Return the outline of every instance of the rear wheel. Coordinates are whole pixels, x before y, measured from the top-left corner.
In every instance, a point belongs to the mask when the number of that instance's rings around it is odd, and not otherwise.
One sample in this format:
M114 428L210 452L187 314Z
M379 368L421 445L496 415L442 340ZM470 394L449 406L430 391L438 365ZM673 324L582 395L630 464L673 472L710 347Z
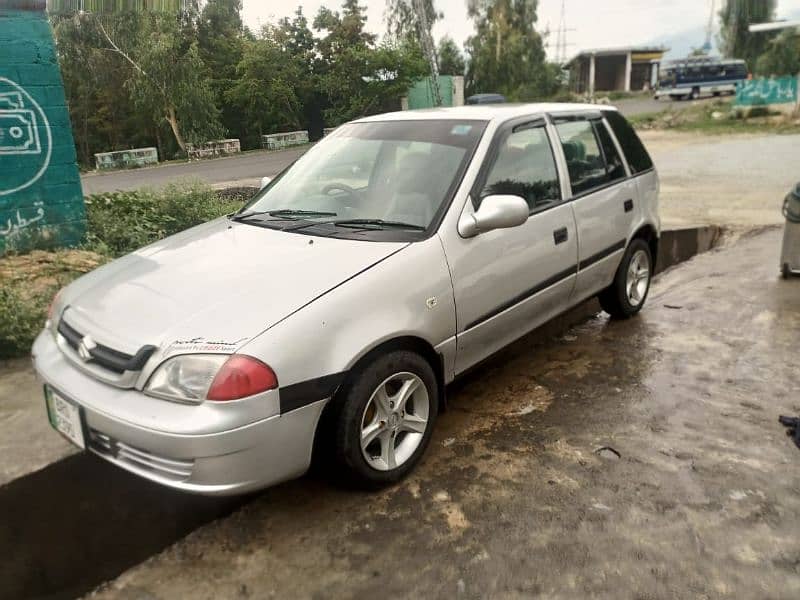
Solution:
M696 87L694 88L693 88L691 93L689 96L690 100L696 100L700 98L700 89Z
M602 309L615 318L628 318L638 313L644 305L649 292L652 275L652 258L649 246L643 239L634 239L626 250L611 286L598 295Z
M783 263L781 271L783 279L789 279L792 273L790 267L788 263Z
M429 363L419 355L408 351L394 351L379 358L361 370L344 394L335 427L335 452L337 463L348 481L363 487L378 487L399 481L412 470L423 454L429 442L437 415L439 391L436 377Z

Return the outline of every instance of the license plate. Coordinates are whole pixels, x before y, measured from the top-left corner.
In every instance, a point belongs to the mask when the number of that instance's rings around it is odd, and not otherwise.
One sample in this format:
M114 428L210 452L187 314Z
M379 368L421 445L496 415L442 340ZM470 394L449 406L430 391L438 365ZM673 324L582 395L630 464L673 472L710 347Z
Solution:
M80 410L78 406L61 396L49 387L45 387L45 396L48 415L50 422L53 427L70 441L79 447L85 450L85 442L82 422Z

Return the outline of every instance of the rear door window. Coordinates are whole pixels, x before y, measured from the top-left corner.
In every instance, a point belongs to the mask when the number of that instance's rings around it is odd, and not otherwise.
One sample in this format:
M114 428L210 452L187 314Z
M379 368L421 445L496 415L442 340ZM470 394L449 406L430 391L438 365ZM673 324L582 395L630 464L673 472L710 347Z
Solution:
M573 195L582 194L604 185L610 181L605 162L592 122L587 120L571 121L556 122L556 126L565 156L572 188Z
M632 174L642 173L653 168L653 163L645 147L632 127L622 115L615 111L604 111L604 115L619 143L627 159Z

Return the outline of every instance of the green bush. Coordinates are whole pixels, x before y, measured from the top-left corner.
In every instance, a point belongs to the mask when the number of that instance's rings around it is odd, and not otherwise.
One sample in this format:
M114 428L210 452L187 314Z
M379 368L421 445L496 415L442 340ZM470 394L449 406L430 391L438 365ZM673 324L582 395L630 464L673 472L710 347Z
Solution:
M255 190L241 189L229 194L218 193L205 185L185 185L170 186L162 191L142 191L101 194L86 198L87 220L87 239L83 250L35 251L25 254L10 254L0 258L0 360L23 356L29 353L33 341L45 322L47 309L56 291L83 273L90 271L111 258L125 254L170 235L239 209Z
M119 256L135 250L173 234L239 209L243 203L240 198L221 198L219 194L207 186L199 184L183 184L170 186L161 191L146 190L108 193L86 197L87 221L87 247L99 252Z
M3 285L0 288L0 359L7 359L23 356L29 353L34 339L42 329L46 316L46 312L55 290L31 295L22 293L19 288Z

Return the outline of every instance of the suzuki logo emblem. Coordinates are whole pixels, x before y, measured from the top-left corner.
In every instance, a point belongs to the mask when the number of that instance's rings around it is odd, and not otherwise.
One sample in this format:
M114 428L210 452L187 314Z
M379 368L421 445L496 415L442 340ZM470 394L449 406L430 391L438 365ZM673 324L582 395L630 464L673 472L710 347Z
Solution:
M96 344L90 335L86 335L81 341L78 346L77 351L81 359L85 362L89 362L93 358L90 351L96 348Z

